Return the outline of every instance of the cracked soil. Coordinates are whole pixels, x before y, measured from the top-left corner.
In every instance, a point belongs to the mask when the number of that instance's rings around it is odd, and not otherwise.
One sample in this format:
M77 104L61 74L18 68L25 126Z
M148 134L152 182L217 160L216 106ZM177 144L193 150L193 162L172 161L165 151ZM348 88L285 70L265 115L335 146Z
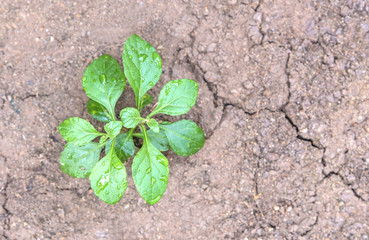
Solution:
M0 239L15 239L369 239L369 3L364 0L265 0L193 1L189 0L161 1L17 1L4 0L0 2L0 211ZM106 205L94 195L87 179L73 179L60 171L59 157L65 143L57 131L58 124L68 117L76 116L89 119L100 131L103 127L88 115L86 108L87 99L81 84L84 68L101 54L110 54L120 62L124 41L133 33L140 35L157 49L163 60L163 72L160 82L150 91L155 101L162 86L172 79L189 78L199 82L199 98L194 108L183 117L195 120L204 130L207 139L202 150L187 159L167 152L171 172L167 190L158 204L149 207L141 198L134 187L128 160L128 189L120 202L113 206ZM132 89L127 85L116 109L134 105ZM162 116L161 120L175 121L181 118Z

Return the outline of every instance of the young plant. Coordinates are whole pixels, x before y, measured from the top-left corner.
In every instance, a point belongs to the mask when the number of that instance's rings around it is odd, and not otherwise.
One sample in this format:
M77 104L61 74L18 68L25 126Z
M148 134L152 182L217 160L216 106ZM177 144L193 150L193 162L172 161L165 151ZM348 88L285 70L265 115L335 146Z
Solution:
M132 137L142 138L143 143L133 160L132 167L132 176L138 192L147 203L152 205L159 201L166 190L169 176L168 159L160 152L170 150L181 156L189 156L199 151L204 146L204 135L202 129L191 120L182 120L175 122L159 122L153 118L157 114L165 114L175 116L187 113L195 104L198 92L198 85L195 81L187 79L173 80L166 84L160 92L158 102L153 111L145 118L141 116L141 110L153 101L153 97L147 93L158 81L162 72L162 62L160 56L152 46L137 35L133 35L126 41L122 56L123 60L124 72L118 62L109 55L104 55L93 61L86 69L81 83L89 99L87 103L88 113L94 118L107 124L104 127L105 133L99 132L86 120L75 117L67 119L59 125L58 129L63 138L68 142L60 157L61 170L75 178L84 178L89 177L93 191L100 199L109 204L115 204L121 199L127 187L127 176L124 162L135 154L135 145ZM136 108L127 107L120 111L120 120L116 118L115 106L125 87L126 83L126 77L135 94ZM105 146L105 156L100 160L101 151ZM100 137L99 142L92 142L96 137Z

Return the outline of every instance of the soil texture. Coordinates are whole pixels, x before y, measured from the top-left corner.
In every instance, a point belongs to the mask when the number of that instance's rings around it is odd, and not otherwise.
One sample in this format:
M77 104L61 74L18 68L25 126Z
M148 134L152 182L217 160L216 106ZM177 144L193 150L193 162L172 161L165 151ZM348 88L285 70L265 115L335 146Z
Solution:
M0 6L0 239L257 239L369 239L369 2L365 0L264 0L192 1L188 0L160 1L52 1L2 0ZM88 179L75 179L61 172L58 159L65 144L56 127L69 116L88 118L100 131L103 125L92 119L86 111L87 98L81 84L84 69L94 58L108 53L120 62L125 39L135 33L144 38L157 49L163 60L163 73L159 82L150 92L156 101L161 87L172 79L189 78L199 82L199 97L194 108L186 116L174 117L160 116L161 120L191 119L203 127L206 137L205 146L195 155L185 158L166 151L170 166L168 188L159 203L151 207L143 201L136 190L131 177L131 158L126 164L128 172L128 188L122 200L114 206L107 205L93 194ZM134 93L128 85L117 105L117 112L125 106L134 106Z

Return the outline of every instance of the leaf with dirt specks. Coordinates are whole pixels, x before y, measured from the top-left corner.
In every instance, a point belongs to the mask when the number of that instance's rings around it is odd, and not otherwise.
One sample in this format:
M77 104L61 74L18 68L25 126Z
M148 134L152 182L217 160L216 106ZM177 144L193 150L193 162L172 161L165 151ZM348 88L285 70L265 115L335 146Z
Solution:
M120 112L121 121L123 122L123 126L127 128L133 128L137 126L142 119L138 110L134 108L128 107L127 107Z
M155 119L151 119L147 121L147 123L148 127L154 131L154 132L158 133L159 131L159 124Z
M196 101L198 93L198 83L192 80L188 79L183 79L179 80L175 80L171 81L164 86L160 93L158 103L156 107L153 112L149 114L149 117L153 116L159 113L167 114L173 116L175 116L187 113L194 105Z
M205 139L204 134L201 128L196 125L193 121L187 120L182 120L172 123L168 123L168 122L160 124L160 131L164 131L165 135L167 136L170 147L174 152L181 156L189 156L196 153L203 147Z
M142 102L143 100L142 105L143 107L148 105L149 104L153 101L153 97L149 94L148 93L144 94L143 98Z
M142 147L136 155L133 161L132 166L132 175L136 186L138 191L142 197L148 204L152 205L159 201L161 197L164 193L166 189L169 175L168 161L162 153L157 149L153 145L148 138L146 130L145 131L142 127L144 135L144 141Z
M91 116L99 121L104 122L108 122L113 120L104 106L97 102L91 99L89 99L87 103L87 110L88 112Z
M161 132L159 127L159 132L155 132L152 130L147 131L148 137L151 143L160 151L168 151L169 149L169 143L167 138L162 129Z
M91 173L91 171L98 161L99 159L102 146L97 143L91 142L85 145L81 146L76 146L70 143L67 144L61 154L60 160L61 170L65 173L73 177L78 178L84 178L88 177Z
M108 111L111 117L111 119L115 120L115 113L114 111L116 103L118 99L121 95L124 89L126 84L124 74L122 69L118 62L115 59L108 55L103 55L97 59L92 62L86 69L82 80L82 84L85 91L88 97L99 103L105 107Z
M135 147L132 136L129 132L124 133L120 134L115 138L115 143L114 148L117 155L120 160L124 163L126 159L134 155L135 151ZM112 140L109 140L106 145L105 150L106 153L109 153L112 142Z
M104 134L99 132L86 120L77 117L73 117L67 119L60 124L58 128L59 132L62 136L68 143L72 143L74 145L80 146L85 144L88 143L94 139L99 136L106 135Z
M107 155L98 162L92 170L92 172L89 178L91 183L91 187L96 195L105 202L109 204L114 204L118 202L122 197L127 187L127 177L126 170L124 166L115 153L114 148L111 148Z
M111 139L115 138L120 132L122 128L123 124L121 121L112 121L110 122L104 126L104 128L108 135Z
M135 98L137 107L140 113L143 106L143 98L146 92L152 88L158 81L162 72L162 61L159 55L155 49L147 42L138 36L133 34L132 36L128 38L124 46L124 50L122 56L124 68L124 72L130 85L135 93Z

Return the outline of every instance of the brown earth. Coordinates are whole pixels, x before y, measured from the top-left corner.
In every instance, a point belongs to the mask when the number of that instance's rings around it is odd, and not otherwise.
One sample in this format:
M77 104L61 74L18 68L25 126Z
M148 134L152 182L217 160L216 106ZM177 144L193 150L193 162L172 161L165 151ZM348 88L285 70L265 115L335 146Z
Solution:
M0 4L0 118L0 235L2 239L369 239L369 3L364 0L307 0L149 1L32 1L2 0ZM207 138L204 148L197 154L187 158L179 157L168 151L171 173L166 193L158 204L150 207L142 200L134 187L128 162L129 186L122 200L114 206L106 205L94 195L87 179L73 179L60 171L59 156L65 144L57 130L58 124L68 117L75 116L87 118L101 129L102 125L93 120L85 110L87 98L81 85L84 68L97 56L108 53L120 61L124 42L133 33L140 35L157 48L163 60L163 73L160 83L150 91L155 97L163 85L170 80L187 77L195 80L201 85L197 105L184 117L194 119L204 130ZM127 105L133 106L133 92L128 86L118 104L118 110Z

